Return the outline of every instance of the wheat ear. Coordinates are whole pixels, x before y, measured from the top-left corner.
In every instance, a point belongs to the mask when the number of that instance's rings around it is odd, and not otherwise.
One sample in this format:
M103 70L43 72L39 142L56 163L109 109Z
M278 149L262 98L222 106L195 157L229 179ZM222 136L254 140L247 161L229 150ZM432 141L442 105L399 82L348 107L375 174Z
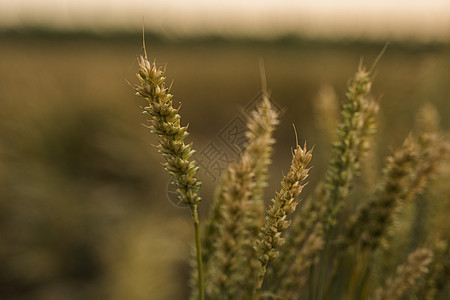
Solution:
M337 134L337 140L333 146L331 161L325 177L325 184L321 186L326 190L325 197L323 205L328 207L323 218L325 232L329 232L336 222L336 217L351 189L354 177L359 171L361 157L367 150L367 138L375 132L375 116L378 111L378 105L371 99L368 96L371 90L372 82L370 77L370 73L366 71L364 67L360 65L354 77L350 83L346 94L347 100L342 109L341 113L343 118L342 122L338 125Z
M320 222L324 224L324 234L328 233L334 225L337 214L344 200L350 192L354 177L358 173L360 157L367 151L367 138L375 132L375 116L378 110L378 105L370 99L368 97L372 84L369 73L360 65L349 86L346 94L347 98L347 102L343 107L341 113L343 119L338 126L337 133L338 140L333 144L332 156L324 181L319 184L314 196L307 201L300 212L301 217L297 218L293 227L292 234L289 235L290 242L294 248L298 248L304 241L308 237L304 233L308 231L315 223Z
M450 258L450 254L448 242L442 240L438 240L433 243L432 251L433 249L433 262L429 265L430 271L425 280L424 284L421 288L419 299L423 299L430 300L437 299L436 295L438 294L439 289L447 283L448 285L448 278L445 278L445 261L449 262Z
M439 171L439 167L444 160L447 159L450 152L450 144L449 140L435 132L425 132L420 135L418 140L420 160L411 180L409 192L403 197L406 199L411 199L418 193L422 192L430 178L431 178Z
M338 123L339 119L339 101L334 88L328 85L323 85L320 89L315 101L313 101L313 106L315 117L315 121L316 125L320 130L327 138L328 142L334 143L336 138L336 127Z
M157 146L158 150L163 156L166 162L163 165L172 177L177 188L179 199L190 207L194 224L195 236L197 252L198 282L200 294L200 299L204 299L203 284L203 277L198 214L197 207L201 199L199 195L199 191L201 184L196 177L198 169L194 161L188 159L196 152L192 149L192 145L185 145L184 140L188 135L187 130L187 126L182 127L180 121L179 109L173 108L172 101L172 97L165 85L164 71L154 63L150 63L147 58L147 54L140 56L138 60L139 68L137 75L140 84L135 86L136 94L143 97L147 102L148 106L144 107L143 112L150 116L148 128L157 136L159 143Z
M260 292L269 261L275 259L278 255L278 248L283 244L284 239L281 235L290 225L291 221L287 217L294 212L299 202L298 198L305 184L302 182L307 178L309 170L307 166L312 157L312 150L307 151L306 144L303 148L298 145L293 152L293 156L291 166L288 174L283 177L281 184L281 189L271 201L271 205L267 211L263 226L260 229L259 237L256 242L256 250L258 254L260 265L257 288L255 295L255 299L259 299Z
M344 200L350 193L354 178L359 171L360 158L367 150L367 140L375 131L375 117L378 111L378 104L368 97L372 86L371 71L366 71L361 63L347 88L346 96L347 100L341 109L342 121L338 124L337 133L337 138L332 148L332 157L324 181L319 184L313 196L308 199L295 220L291 230L288 234L287 241L288 247L284 247L283 259L276 263L274 267L274 274L283 277L292 264L292 259L297 255L296 251L304 246L316 223L322 223L322 229L321 233L325 242L324 259L323 268L327 265L327 255L329 244L329 237ZM322 292L325 279L324 270L322 270L318 289ZM320 254L318 250L316 256Z
M394 152L387 160L387 164L383 171L383 179L372 199L363 205L358 211L355 217L352 217L344 232L344 237L339 238L334 270L336 272L343 254L352 247L358 257L366 257L365 261L370 261L375 250L385 243L385 236L396 215L396 211L400 204L413 198L425 185L427 181L434 173L438 164L444 159L447 147L445 142L436 140L424 148L410 135L404 142L401 148ZM370 263L366 269L354 270L349 291L354 293L356 281L365 278L360 284L364 286ZM433 148L430 154L426 149Z
M249 142L243 155L242 160L246 160L254 171L254 185L250 195L253 205L252 214L248 216L248 220L249 224L253 224L251 231L257 236L264 214L264 204L263 195L264 189L267 185L268 169L271 162L271 158L275 141L273 137L273 133L279 122L278 118L278 114L272 107L267 92L262 92L262 102L257 106L256 110L252 111L247 121L247 126L246 137Z
M411 136L408 136L401 148L393 153L387 160L387 165L383 171L384 175L383 182L379 187L374 198L362 206L357 214L357 217L349 224L346 234L346 240L345 245L349 245L359 244L360 249L376 249L381 243L388 224L392 222L393 215L398 202L408 193L408 187L411 174L419 159L417 144Z
M233 299L238 291L239 286L243 280L242 265L245 260L245 252L242 246L242 242L247 233L247 229L244 222L245 216L245 212L250 209L248 199L251 189L253 174L246 161L241 161L240 163L231 165L228 169L226 184L223 188L223 199L221 212L222 222L217 233L214 255L208 265L207 277L211 280L207 293L211 299Z
M247 126L246 137L248 141L245 149L241 156L239 163L229 165L226 175L222 178L206 225L203 245L204 253L203 257L206 273L210 275L216 275L220 278L207 283L207 294L213 298L219 295L234 297L250 297L256 284L256 271L258 267L258 261L253 246L253 242L256 238L263 220L264 209L263 192L264 188L267 184L268 167L271 161L272 147L275 140L272 136L278 121L278 115L272 107L267 94L263 92L263 99L249 115L247 119ZM234 245L232 250L227 246L230 241L230 237L234 237ZM245 262L247 268L237 270ZM222 278L227 278L226 283ZM239 291L235 288L239 286ZM239 205L240 210L236 209ZM227 257L232 259L223 259Z
M278 113L273 109L267 93L263 90L262 97L262 102L257 107L248 117L247 124L248 129L246 135L249 142L242 158L244 161L248 161L254 173L254 182L249 197L249 206L246 210L245 218L244 222L247 229L242 242L242 247L244 248L247 266L243 271L244 280L243 285L244 298L252 298L257 281L259 266L257 254L254 249L254 242L258 236L260 228L264 221L265 205L263 197L264 195L264 189L267 185L268 171L272 155L274 142L273 133L278 123Z
M360 249L370 249L375 250L383 241L383 237L389 225L393 219L396 207L401 203L411 199L415 195L422 190L431 176L435 173L438 166L447 156L449 149L448 143L444 140L439 139L435 136L430 136L426 135L421 138L421 143L416 142L411 135L407 138L401 148L388 158L386 167L384 171L384 178L382 183L379 187L374 198L362 206L353 220L347 228L345 239L341 245L345 248L357 244ZM423 144L423 139L428 136L427 143Z
M421 248L415 251L408 256L407 262L397 267L395 277L387 279L383 287L378 288L375 293L373 300L381 300L388 299L392 300L401 299L405 292L413 286L421 278L429 272L428 267L432 261L433 255L432 250Z

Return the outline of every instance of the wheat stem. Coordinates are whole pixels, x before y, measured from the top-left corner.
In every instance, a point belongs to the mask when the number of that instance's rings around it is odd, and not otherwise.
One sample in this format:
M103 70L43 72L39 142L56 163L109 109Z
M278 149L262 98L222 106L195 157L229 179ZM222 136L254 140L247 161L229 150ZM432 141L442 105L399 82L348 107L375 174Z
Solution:
M204 287L203 270L202 263L201 244L200 237L199 220L198 215L197 204L193 204L195 205L191 205L192 219L193 217L195 235L195 239L197 258L198 280L199 299L204 300Z
M326 237L324 250L322 256L321 266L319 276L318 290L317 295L318 295L318 299L322 299L322 297L325 285L327 278L327 273L326 271L328 267L328 263L329 255L330 244L331 230L329 230Z
M309 300L314 300L315 292L314 278L315 276L315 264L312 264L309 270L309 272L308 297Z
M365 280L370 262L369 263L370 256L367 256L368 253L357 253L356 258L356 265L352 273L347 293L347 297L350 299L354 298L356 293L363 284L362 282Z

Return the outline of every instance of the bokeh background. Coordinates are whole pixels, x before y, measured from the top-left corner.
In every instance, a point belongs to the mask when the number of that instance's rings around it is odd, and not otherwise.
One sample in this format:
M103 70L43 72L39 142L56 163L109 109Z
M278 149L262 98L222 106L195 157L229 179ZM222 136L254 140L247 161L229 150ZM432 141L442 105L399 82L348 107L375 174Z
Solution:
M377 156L380 161L414 129L417 112L426 104L434 105L440 115L442 129L450 128L450 4L446 1L317 1L310 3L299 1L228 1L224 3L217 1L111 1L1 0L0 8L0 299L186 299L189 292L189 258L192 252L192 234L189 211L177 206L168 186L169 178L161 166L162 160L153 146L157 141L142 124L146 121L139 108L145 103L134 95L129 83L135 83L136 59L142 52L142 27L144 23L147 48L150 58L167 67L167 74L176 102L182 103L182 124L190 124L190 141L200 153L212 144L231 160L237 158L220 137L258 96L262 86L259 62L263 59L272 100L283 110L281 123L275 134L277 140L267 196L269 198L289 165L291 148L296 140L291 124L296 125L301 141L316 146L309 192L323 175L329 153L329 142L320 129L320 120L314 115L314 104L323 86L332 87L342 104L347 81L356 70L361 58L370 66L387 41L391 43L377 67L373 93L380 101L379 126L376 141ZM202 170L199 175L204 184L202 192L201 219L205 219L220 169Z

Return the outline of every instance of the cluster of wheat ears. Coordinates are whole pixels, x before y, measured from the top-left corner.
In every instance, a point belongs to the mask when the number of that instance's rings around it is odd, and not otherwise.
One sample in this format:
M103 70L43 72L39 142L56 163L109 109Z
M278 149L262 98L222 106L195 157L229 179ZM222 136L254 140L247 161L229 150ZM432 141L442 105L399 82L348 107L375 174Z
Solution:
M413 293L422 299L433 299L442 291L443 262L449 253L449 245L437 235L425 245L419 245L386 278L379 278L375 262L379 252L389 241L389 230L395 221L399 207L411 201L424 190L426 184L446 158L450 148L448 141L440 131L433 117L423 118L422 132L416 137L410 134L399 147L386 160L381 178L372 193L358 200L358 208L342 222L340 215L348 200L361 169L361 162L371 147L371 137L375 132L378 104L370 94L374 67L367 71L362 64L349 82L326 173L312 195L303 201L299 198L309 173L313 149L306 146L295 145L289 170L281 181L281 187L266 206L263 193L267 184L268 170L274 143L273 133L279 121L266 92L256 109L248 116L246 136L248 142L239 160L229 165L217 188L217 192L204 226L200 228L197 208L201 199L199 195L200 183L196 176L198 169L192 157L195 152L184 140L188 136L187 127L181 125L179 108L174 108L169 88L165 86L164 70L148 60L147 53L138 59L139 69L137 76L140 83L135 86L135 92L146 100L145 114L149 115L149 127L159 140L158 149L165 159L164 167L173 178L180 200L191 208L195 232L196 255L193 260L192 285L192 299L401 299Z

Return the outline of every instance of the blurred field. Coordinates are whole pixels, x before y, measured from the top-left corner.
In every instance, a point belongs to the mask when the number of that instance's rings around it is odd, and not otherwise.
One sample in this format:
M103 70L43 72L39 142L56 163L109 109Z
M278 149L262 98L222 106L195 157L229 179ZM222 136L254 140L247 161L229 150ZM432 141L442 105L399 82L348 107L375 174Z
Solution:
M126 81L135 82L136 57L140 52L141 40L140 36L81 36L46 35L42 36L6 34L0 37L0 265L0 299L150 299L185 299L189 270L186 258L191 254L191 229L189 211L175 207L167 198L168 178L160 164L161 159L153 146L155 139L141 124L145 119L139 107L142 103L133 93ZM190 123L190 139L197 150L204 149L240 112L239 108L248 105L261 89L258 59L263 57L272 98L284 111L281 124L276 134L277 142L268 197L275 188L290 160L290 147L296 142L291 123L295 123L301 139L316 147L311 185L322 175L329 146L317 128L311 107L321 86L327 84L333 86L342 100L347 81L356 70L361 56L369 66L384 45L375 43L335 42L284 39L274 42L212 40L168 40L151 37L147 39L149 56L167 67L167 78L174 81L172 92L182 104L182 124ZM427 102L435 105L441 114L441 126L448 131L450 125L450 45L397 44L393 41L378 66L373 94L380 97L381 109L377 136L379 156L384 158L393 146L398 146L414 125L415 113ZM212 194L212 178L201 174L205 182L201 215L204 219Z

